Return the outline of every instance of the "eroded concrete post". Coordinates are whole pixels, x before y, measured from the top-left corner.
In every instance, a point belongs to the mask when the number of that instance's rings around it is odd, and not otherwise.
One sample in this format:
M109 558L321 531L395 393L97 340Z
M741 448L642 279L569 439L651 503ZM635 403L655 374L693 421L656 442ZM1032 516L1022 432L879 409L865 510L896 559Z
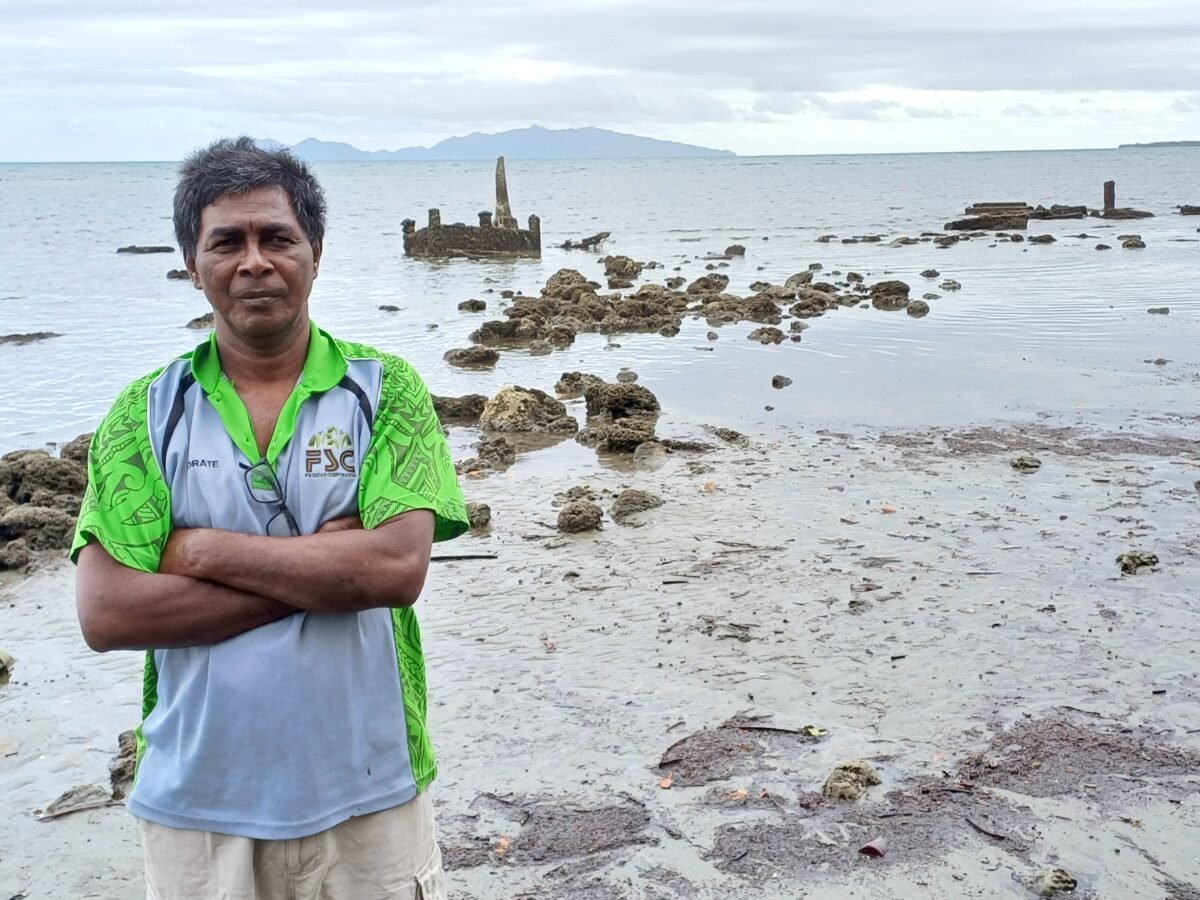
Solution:
M433 228L437 228L441 227L440 209L432 208L428 212L428 227Z
M487 228L492 227L493 223L492 218L493 214L489 211L480 211L478 214L480 227Z
M504 157L498 157L495 177L496 193L495 227L499 228L517 230L517 224L511 212L507 188L505 162Z
M1115 208L1115 181L1110 181L1104 182L1104 210L1109 211Z
M416 229L415 219L407 218L401 222L402 232L405 236L414 233Z
M535 215L530 215L528 221L528 229L531 233L540 234L540 218Z

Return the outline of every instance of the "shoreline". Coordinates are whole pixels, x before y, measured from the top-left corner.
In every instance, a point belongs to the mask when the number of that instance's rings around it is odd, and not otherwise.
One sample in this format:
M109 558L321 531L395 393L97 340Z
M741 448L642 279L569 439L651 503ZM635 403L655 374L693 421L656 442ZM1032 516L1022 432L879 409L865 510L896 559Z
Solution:
M712 453L670 453L648 467L626 456L615 465L576 445L521 455L507 473L463 480L468 498L492 506L492 530L456 541L454 550L495 552L496 561L435 564L419 607L428 657L432 727L442 769L434 793L454 897L628 897L844 897L851 887L864 898L1019 896L1023 878L1060 865L1080 881L1077 896L1168 896L1163 884L1200 885L1200 868L1183 835L1200 823L1200 798L1193 780L1162 761L1200 752L1195 665L1188 638L1200 623L1195 587L1198 466L1186 416L1128 416L1127 426L1076 427L1084 412L1031 427L994 421L971 428L812 430L781 425L732 445L674 419L665 431L718 444ZM137 724L141 654L90 654L74 622L71 567L64 562L0 587L6 649L18 658L12 681L1 688L0 793L10 801L10 852L0 859L0 884L40 897L127 897L141 879L135 827L123 810L106 808L39 823L29 813L78 783L105 782L118 732ZM691 735L713 734L739 714L785 730L812 724L829 733L811 741L740 731L725 777L689 785L677 766L658 766L668 748ZM555 494L587 483L607 510L618 489L655 492L666 504L586 535L553 531ZM856 804L812 800L832 767L855 758L870 759L884 781ZM1012 743L1035 747L1043 732L1004 734L1022 723L1045 723L1044 759L1073 755L1091 768L1048 785L1028 767L1011 771ZM1062 741L1121 729L1161 771L1136 771L1138 754L1089 757ZM1114 557L1137 546L1158 553L1160 566L1123 577ZM884 832L892 847L884 859L863 858L857 847ZM1043 462L1035 473L1019 474L1010 459L1031 452ZM477 429L450 428L457 459ZM701 744L694 771L717 773ZM932 782L968 792L921 791Z

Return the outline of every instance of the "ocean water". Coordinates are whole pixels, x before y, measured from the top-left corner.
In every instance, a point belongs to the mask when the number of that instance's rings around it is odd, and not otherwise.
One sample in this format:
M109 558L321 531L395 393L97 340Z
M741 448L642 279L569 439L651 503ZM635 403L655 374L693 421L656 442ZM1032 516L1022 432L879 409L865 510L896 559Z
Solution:
M410 358L437 394L487 393L512 382L549 390L564 370L590 371L611 378L623 367L633 368L664 403L664 431L700 421L760 432L774 424L917 426L1052 416L1117 423L1137 413L1194 413L1200 331L1200 218L1178 216L1175 205L1200 203L1200 148L1140 150L627 161L508 162L510 194L516 217L541 216L545 255L537 262L414 261L403 256L399 222L439 206L445 222L476 222L476 211L493 206L492 162L318 164L330 208L325 254L311 304L314 318L330 331ZM198 343L206 335L181 327L208 308L202 293L164 274L182 265L179 255L116 255L122 244L173 244L170 215L175 169L170 163L0 165L0 333L53 331L62 337L24 346L0 345L0 451L61 441L93 428L121 386ZM603 252L662 262L666 268L644 272L644 281L704 274L702 256L742 242L748 253L722 270L736 294L758 280L779 282L810 265L908 281L916 298L929 289L941 295L926 318L848 307L810 321L801 342L766 348L746 339L754 324L725 326L711 343L703 320L687 320L680 335L580 335L574 346L544 358L508 351L493 372L451 369L441 357L487 318L500 318L499 290L534 292L560 267L573 267L602 282L600 255L554 249L561 241L602 230L613 233ZM1156 219L1111 223L1093 219L1031 223L1029 234L1054 234L1051 246L969 241L941 251L930 244L891 248L889 240L937 230L971 202L995 200L1101 205L1102 183L1115 179L1118 204L1154 211ZM947 294L917 274L930 266L962 283L962 291ZM816 243L822 234L885 236L881 243ZM456 304L473 296L489 302L484 314L459 313ZM1141 233L1146 250L1121 250L1118 234ZM774 373L795 380L785 391L770 388ZM1147 307L1171 307L1169 316L1148 316Z

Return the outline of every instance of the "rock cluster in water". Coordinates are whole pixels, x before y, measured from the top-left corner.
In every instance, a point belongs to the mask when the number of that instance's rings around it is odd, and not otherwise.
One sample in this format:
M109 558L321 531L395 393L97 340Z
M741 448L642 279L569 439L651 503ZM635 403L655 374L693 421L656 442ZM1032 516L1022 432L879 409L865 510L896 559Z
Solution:
M88 481L87 458L91 435L85 434L66 444L59 458L40 450L18 450L0 457L0 569L21 569L30 565L40 551L59 551L69 549L73 538L76 519Z

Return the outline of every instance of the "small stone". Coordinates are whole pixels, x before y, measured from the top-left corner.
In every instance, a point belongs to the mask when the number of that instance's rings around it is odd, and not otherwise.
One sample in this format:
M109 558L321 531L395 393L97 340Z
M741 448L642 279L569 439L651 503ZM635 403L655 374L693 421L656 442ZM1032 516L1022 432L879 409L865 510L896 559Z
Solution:
M472 501L467 503L467 510L471 530L476 531L480 531L488 529L491 523L491 510L489 504Z
M881 784L881 780L873 766L864 760L856 759L838 766L831 772L821 790L825 797L836 800L857 801L865 795L869 787Z
M1116 559L1122 574L1127 575L1136 574L1139 569L1145 567L1153 567L1159 565L1159 559L1157 555L1151 552L1136 550L1120 554Z
M1100 243L1095 246L1095 250L1099 251L1110 250L1113 248L1111 246L1103 243Z
M951 279L945 279L939 286L941 290L948 291L956 291L961 289L962 285L958 281Z
M763 344L778 344L782 342L785 336L782 331L777 328L768 326L756 329L748 335L748 339L756 341Z
M926 316L930 311L930 307L928 303L922 300L916 300L909 303L906 309L908 315L915 318L920 318Z
M932 279L938 278L940 274L938 270L930 268L925 270L920 273L921 277Z
M791 378L781 375L774 375L771 381L772 387L776 389L782 389L794 383Z
M1077 886L1077 880L1067 872L1059 867L1051 870L1035 874L1025 881L1025 886L1038 897L1047 898L1066 893L1073 893Z
M487 306L485 301L477 299L469 299L458 304L458 310L468 312L481 312L486 310Z
M1039 470L1042 464L1041 461L1034 457L1027 455L1022 455L1010 461L1010 464L1015 470L1023 472L1033 472Z
M610 510L613 520L623 525L628 518L638 513L658 508L664 505L664 501L658 496L648 492L632 489L621 491Z
M616 375L618 383L628 384L637 382L639 377L637 373L629 370L623 370Z
M715 341L719 339L719 335L714 331L709 331L706 336L708 341Z
M558 517L557 526L559 531L572 534L601 529L603 513L599 506L594 503L582 499L569 504L563 508Z

